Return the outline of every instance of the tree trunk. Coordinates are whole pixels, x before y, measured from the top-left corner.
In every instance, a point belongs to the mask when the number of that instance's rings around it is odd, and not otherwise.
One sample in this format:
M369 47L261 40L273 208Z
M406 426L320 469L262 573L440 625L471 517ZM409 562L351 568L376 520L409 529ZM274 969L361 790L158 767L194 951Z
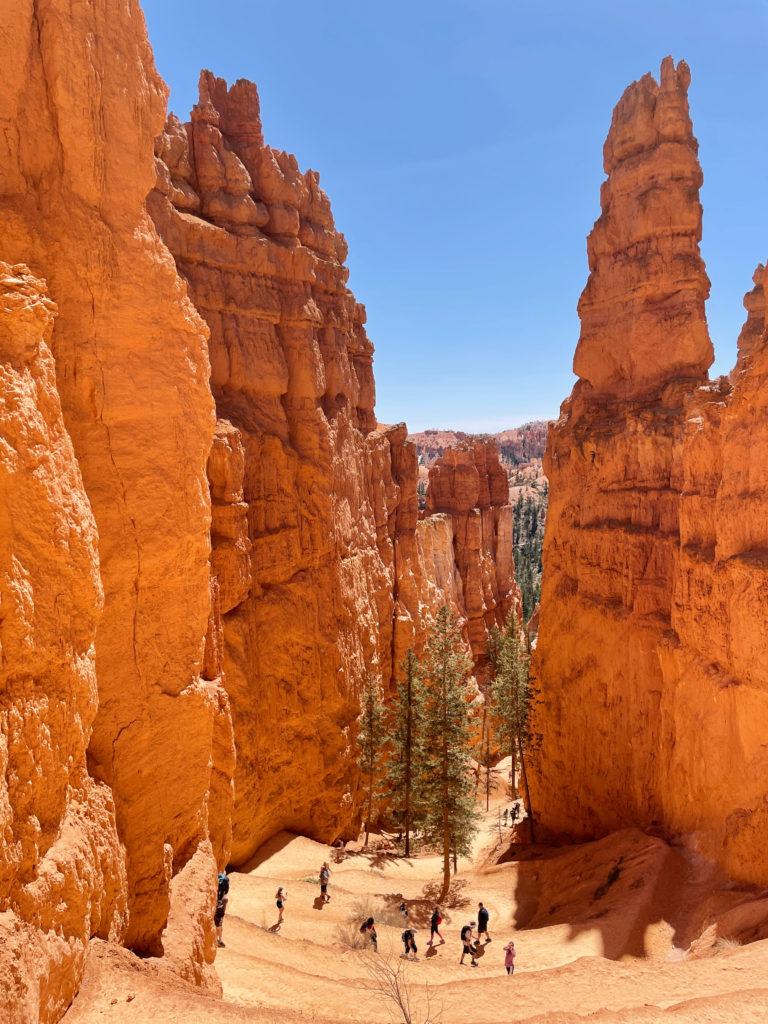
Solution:
M519 752L525 799L526 811L529 819L531 842L535 843L535 830L533 814L530 797L525 760L521 737L518 735Z
M410 807L411 785L411 758L412 736L412 665L409 657L407 676L407 709L406 742L405 797L405 858L410 857Z

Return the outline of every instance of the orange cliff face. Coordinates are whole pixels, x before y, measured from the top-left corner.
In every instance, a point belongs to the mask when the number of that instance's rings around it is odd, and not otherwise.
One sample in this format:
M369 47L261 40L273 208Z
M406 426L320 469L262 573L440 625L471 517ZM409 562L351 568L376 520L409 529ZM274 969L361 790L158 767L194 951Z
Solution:
M732 388L724 378L710 384L705 373L712 357L702 305L709 286L698 250L701 216L697 188L701 180L687 107L688 69L665 59L659 86L648 76L629 87L616 109L605 149L608 178L602 189L603 212L588 240L591 275L579 306L583 327L574 365L580 379L551 429L545 463L550 489L536 676L543 695L534 727L543 737L534 775L534 808L550 831L576 837L598 835L633 824L689 834L694 847L738 878L764 884L768 878L761 851L768 824L763 785L768 759L759 738L768 726L768 680L757 652L768 625L765 601L768 489L763 445L768 416L763 382L768 369L761 281L745 302L750 315Z
M469 632L483 645L497 589L492 561L495 545L477 528L462 525L462 559L455 559L453 524L447 520L417 525L417 456L404 425L376 427L371 345L364 331L365 314L346 286L346 243L334 226L329 203L315 172L300 173L294 158L264 145L256 87L242 80L231 86L203 71L199 102L186 126L171 115L157 144L157 190L151 198L152 215L189 286L191 297L209 325L213 388L219 421L209 464L213 512L213 572L220 596L223 671L234 714L237 761L232 863L242 864L266 838L285 827L326 841L354 830L358 812L352 729L364 680L372 674L389 687L409 645L418 645L430 613L446 600L463 616L477 570L487 585L477 608L469 600ZM510 588L511 557L502 586L505 601Z
M187 126L171 116L157 144L158 186L151 200L154 219L189 286L190 295L210 327L211 380L219 421L209 464L213 511L213 571L220 593L223 669L233 709L237 757L232 863L242 864L264 840L284 827L329 841L350 828L357 811L351 726L358 712L357 696L368 673L390 681L394 564L390 519L401 497L392 470L389 434L375 431L372 347L364 332L364 313L346 286L346 243L334 227L329 203L314 172L300 173L295 158L264 146L256 87L242 79L231 88L205 71L200 79L200 99Z
M4 102L1 133L0 378L3 426L2 604L3 696L0 721L0 998L22 1023L57 1020L78 989L88 940L95 935L165 959L184 978L217 991L212 915L216 867L245 861L263 840L286 827L326 840L355 828L359 814L353 746L359 692L368 674L390 685L409 644L418 644L430 612L446 601L466 617L474 645L513 593L511 543L492 507L493 453L474 449L477 499L448 486L451 509L418 522L416 450L403 424L385 428L375 422L372 356L363 309L347 289L346 249L314 172L299 173L295 159L263 145L255 86L239 81L232 89L206 73L190 126L164 119L166 91L154 68L138 4L9 1L3 12Z
M216 862L209 835L213 735L227 729L221 687L201 679L203 640L209 615L210 504L205 468L215 421L208 381L207 331L148 215L144 200L154 181L152 140L162 128L167 92L155 69L136 0L118 5L10 0L3 9L4 130L0 132L2 259L29 267L59 309L49 339L60 411L55 409L52 361L40 355L47 376L37 390L46 431L64 438L36 472L55 512L29 499L26 516L17 505L4 537L5 564L16 558L27 583L17 596L50 656L32 657L35 633L14 639L16 696L2 707L12 739L12 771L46 789L19 804L3 846L15 851L0 878L1 962L7 965L16 934L46 936L36 970L44 978L58 958L70 958L58 989L40 1009L40 1020L55 1019L75 992L85 937L109 934L138 950L173 955L173 936L163 937L175 893L195 923L194 948L179 953L179 970L204 982L214 955L209 891L184 879L203 873L213 886ZM26 433L19 428L19 466L28 465L38 443L31 395ZM20 531L40 545L38 568L31 548L15 553ZM36 1020L34 983L20 1020ZM57 890L71 909L57 924ZM61 648L53 660L52 635L59 628ZM27 725L12 725L21 701ZM11 642L7 618L2 625L2 647ZM67 563L66 545L76 545L78 556ZM55 944L49 929L60 926L61 942ZM50 874L52 856L61 874Z
M427 517L420 525L422 531L430 530L430 520L445 520L450 532L450 550L457 569L457 584L454 600L461 615L466 618L468 637L475 663L481 676L487 663L487 638L493 625L502 627L511 610L521 619L520 593L514 579L513 508L508 502L508 479L506 470L500 465L497 441L479 441L446 450L430 469L427 496Z

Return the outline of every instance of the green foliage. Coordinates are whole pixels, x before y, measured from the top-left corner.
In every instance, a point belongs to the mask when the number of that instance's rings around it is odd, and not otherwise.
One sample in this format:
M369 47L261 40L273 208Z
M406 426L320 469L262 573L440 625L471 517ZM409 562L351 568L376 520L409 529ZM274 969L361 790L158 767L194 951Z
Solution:
M422 804L423 781L425 772L424 755L424 714L425 692L421 677L421 666L410 647L400 669L401 678L398 682L396 697L390 706L387 736L390 750L390 756L386 771L395 819L405 832L405 855L410 856L410 834L412 829L419 826L423 811Z
M548 501L548 488L545 482L542 489L534 488L536 494L530 494L525 498L520 494L513 510L514 559L516 578L522 594L524 622L528 621L540 600L541 590L542 558L543 541Z
M541 737L533 735L530 729L532 709L537 697L537 691L530 676L530 656L526 644L521 635L519 622L513 613L509 618L503 631L493 631L489 644L492 677L491 694L492 711L503 747L511 754L514 766L517 757L522 771L526 805L531 824L531 830L533 839L533 816L527 778L526 753L539 743Z
M385 737L384 722L384 706L381 698L379 682L369 677L363 690L361 702L361 714L358 719L359 726L357 735L358 757L357 762L363 774L366 791L366 808L365 812L366 830L366 845L368 840L374 805L379 795L378 788L380 764Z
M426 842L442 849L444 861L443 898L450 884L450 854L463 855L470 851L472 838L477 829L473 786L470 768L471 743L467 697L467 685L472 664L466 650L457 620L446 606L441 606L431 628L424 655L424 680L426 688L425 713L425 772L423 784L423 829Z

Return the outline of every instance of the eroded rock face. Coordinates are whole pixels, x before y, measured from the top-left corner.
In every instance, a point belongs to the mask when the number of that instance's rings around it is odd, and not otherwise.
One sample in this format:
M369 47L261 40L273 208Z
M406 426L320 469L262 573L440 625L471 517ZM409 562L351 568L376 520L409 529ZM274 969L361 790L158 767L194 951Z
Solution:
M714 358L704 315L704 303L710 288L698 247L701 237L701 207L698 196L702 176L688 110L687 91L691 75L684 61L675 66L669 57L662 64L659 85L649 73L628 88L614 110L610 131L604 147L604 168L609 177L600 190L602 213L588 239L590 278L578 305L582 324L573 371L602 397L634 399L655 392L673 376L699 378Z
M750 314L734 381L706 381L710 352L702 306L707 282L697 248L699 205L693 183L700 180L685 99L688 71L665 60L660 88L647 76L630 87L616 109L606 149L609 180L603 187L604 213L590 237L591 276L580 305L583 327L575 364L581 378L550 431L545 467L550 484L539 641L535 671L543 696L535 728L544 736L534 780L534 803L543 823L556 832L579 837L602 834L631 824L689 833L698 850L736 877L764 884L768 877L759 849L768 825L764 789L768 758L758 739L768 721L768 684L758 652L768 628L765 599L768 491L764 453L768 420L765 386L768 363L760 273L745 303ZM646 242L623 261L603 251L608 224L613 238L629 238L642 223ZM638 298L654 294L662 300L639 309ZM633 328L624 319L631 309L638 315ZM633 187L624 187L629 166ZM599 331L594 328L599 294Z
M346 244L334 227L329 204L314 172L301 173L294 158L264 146L255 85L241 80L231 88L205 71L200 79L200 101L186 126L171 116L157 144L158 189L151 202L154 218L189 285L191 297L211 328L212 385L220 420L209 461L213 516L212 572L218 580L226 685L232 704L238 753L232 863L242 863L266 838L283 828L330 840L350 825L357 810L349 728L357 713L356 696L368 672L390 679L394 564L389 522L401 495L392 477L389 439L374 431L372 348L364 333L364 313L346 287Z
M103 606L96 524L63 419L49 343L56 309L42 283L25 266L0 263L0 500L1 507L0 632L0 898L0 1002L10 1021L56 1021L75 993L83 970L85 943L93 935L120 941L126 929L127 886L111 791L88 776L85 751L98 704L94 641Z
M487 656L486 646L489 630L495 625L502 626L513 607L519 619L521 612L519 590L514 580L513 509L508 502L508 476L500 461L497 441L481 441L449 449L430 468L427 495L427 514L444 513L450 524L451 542L450 546L460 582L454 599L467 623L468 636L474 660L480 674L484 672Z
M77 783L92 844L115 850L104 789L111 791L127 881L128 912L120 933L135 950L159 953L169 911L171 880L202 850L213 888L216 870L209 841L209 807L213 773L212 738L223 706L213 682L200 679L209 608L210 505L205 467L214 426L205 327L186 296L185 288L147 213L145 199L154 181L153 139L163 127L166 90L155 70L138 3L8 0L2 12L4 93L0 138L0 214L4 223L0 256L43 277L59 311L50 340L62 413L74 453L93 522L89 543L98 543L98 560L77 575L80 583L45 581L62 608L71 600L94 606L89 614L73 611L88 685L72 676L46 682L54 695L63 686L72 688L72 714L83 715L68 742L76 748L86 745L90 780ZM68 775L84 770L64 754L51 757L59 780L47 782L62 816ZM28 883L44 866L30 845L27 856ZM210 937L210 890L197 895ZM43 586L29 596L34 606L49 599ZM75 529L59 527L52 533L65 544ZM40 922L42 897L25 919Z

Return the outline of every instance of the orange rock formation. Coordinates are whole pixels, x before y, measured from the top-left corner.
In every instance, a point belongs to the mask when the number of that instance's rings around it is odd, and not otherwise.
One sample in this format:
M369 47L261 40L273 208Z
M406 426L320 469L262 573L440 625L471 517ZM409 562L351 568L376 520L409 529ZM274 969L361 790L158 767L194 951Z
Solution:
M223 630L223 670L233 707L237 754L233 863L242 863L270 835L283 827L328 840L349 829L358 812L349 728L356 714L356 699L366 675L375 674L387 685L429 611L446 599L464 614L473 554L491 568L496 543L468 536L460 560L453 557L453 534L447 523L434 546L417 543L416 454L403 426L375 429L372 347L365 334L365 312L346 287L346 243L334 226L329 203L315 172L300 173L294 158L264 145L256 86L241 79L232 87L205 71L200 79L200 101L186 126L171 115L157 145L157 190L151 200L154 219L189 284L191 297L209 325L213 391L220 419L209 464L213 506L213 573L218 579ZM481 646L496 609L483 594L469 631ZM505 600L513 583L506 563L501 584ZM506 503L505 485L493 499ZM462 496L465 519L472 506Z
M580 302L582 332L574 364L580 379L551 429L545 465L550 491L536 674L544 694L536 727L544 736L535 779L534 806L549 829L573 836L596 836L632 824L689 834L695 847L735 877L764 884L768 878L762 851L768 823L764 789L768 758L762 739L768 717L768 679L760 652L768 626L764 600L768 545L765 383L768 365L761 281L745 302L750 314L732 387L724 377L710 384L705 373L712 358L702 303L709 287L697 246L700 234L699 173L686 99L688 69L665 59L658 86L649 75L630 86L615 111L605 150L608 179L602 190L603 212L589 239L591 277Z
M0 379L4 474L0 585L3 700L0 715L0 1002L20 1023L57 1020L77 990L87 941L95 935L165 959L176 973L216 992L212 917L216 866L244 861L263 840L285 827L327 840L357 825L357 779L352 750L358 693L370 673L390 686L398 663L444 600L468 618L468 633L480 651L487 628L514 599L511 551L495 455L476 448L477 493L436 485L451 509L418 522L416 453L404 427L375 424L372 356L363 310L346 287L346 250L315 172L300 173L294 158L263 145L255 86L243 81L230 88L206 72L190 125L165 117L166 89L156 73L137 3L8 0L1 15L5 98L1 123Z

